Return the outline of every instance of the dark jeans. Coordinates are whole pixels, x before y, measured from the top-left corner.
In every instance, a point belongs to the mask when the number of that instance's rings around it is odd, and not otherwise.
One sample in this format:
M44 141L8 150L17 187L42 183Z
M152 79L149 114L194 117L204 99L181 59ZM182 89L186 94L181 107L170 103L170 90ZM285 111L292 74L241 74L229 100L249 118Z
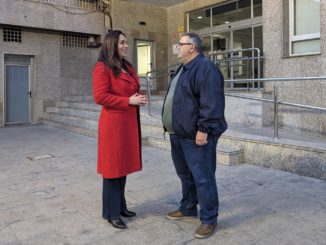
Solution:
M199 202L200 208L200 219L203 224L212 224L217 222L217 219L219 207L219 203L217 187L215 175L216 167L216 155L217 137L209 135L208 138L208 144L202 146L196 145L195 140L193 139L187 139L181 138L175 135L170 135L172 157L177 174L181 180L182 188L182 199L180 202L180 206L179 210L186 215L197 215L197 205Z
M102 217L105 219L116 219L120 217L120 212L127 210L126 202L125 197L125 192L126 176L124 176L124 177L112 179L107 179L103 178L103 184L102 201L103 205L102 212Z

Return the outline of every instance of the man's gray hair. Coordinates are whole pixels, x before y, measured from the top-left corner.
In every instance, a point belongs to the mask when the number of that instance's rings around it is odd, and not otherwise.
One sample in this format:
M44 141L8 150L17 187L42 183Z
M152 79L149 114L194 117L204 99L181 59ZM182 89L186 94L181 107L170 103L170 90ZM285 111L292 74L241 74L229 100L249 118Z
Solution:
M198 34L191 32L187 32L189 33L185 33L181 36L188 36L194 45L197 52L202 54L203 52L202 41Z

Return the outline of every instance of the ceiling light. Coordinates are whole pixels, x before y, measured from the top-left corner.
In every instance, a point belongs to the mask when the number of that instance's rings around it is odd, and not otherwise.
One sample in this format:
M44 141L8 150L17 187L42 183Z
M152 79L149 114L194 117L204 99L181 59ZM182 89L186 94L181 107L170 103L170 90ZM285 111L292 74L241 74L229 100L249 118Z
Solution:
M199 19L200 19L204 18L201 16L196 17Z

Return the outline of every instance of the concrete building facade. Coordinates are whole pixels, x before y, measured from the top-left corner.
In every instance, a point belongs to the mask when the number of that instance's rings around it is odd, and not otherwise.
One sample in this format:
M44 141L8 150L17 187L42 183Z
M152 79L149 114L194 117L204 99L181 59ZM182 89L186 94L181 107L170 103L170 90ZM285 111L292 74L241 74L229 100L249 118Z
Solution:
M252 2L252 12L261 7L261 16L251 13L251 17L243 18L232 22L232 16L224 23L216 26L212 23L203 24L203 28L199 28L195 31L199 33L204 37L211 36L213 42L215 34L224 34L230 31L234 33L242 29L261 27L261 40L257 46L253 44L251 48L259 47L263 53L263 71L262 76L267 78L276 77L300 77L325 76L325 61L326 33L325 29L326 7L326 1L303 0L269 1L208 1L190 1L168 8L168 32L171 37L168 41L169 53L168 64L176 63L176 56L172 55L172 47L179 37L173 33L178 33L178 27L184 27L186 32L192 29L188 26L191 13L201 13L210 11L214 23L214 9L217 16L225 17L216 10L222 6L228 6L232 4L238 4L235 8L234 15L239 16L235 11L242 11L240 5ZM279 99L284 101L326 108L326 81L315 80L313 81L302 81L280 82L274 83L278 86ZM269 126L273 124L272 109L271 104L228 98L226 112L230 122L240 123L257 126ZM326 135L326 113L319 111L282 106L279 112L279 121L280 125L290 130L311 132ZM249 96L272 99L273 82L266 82L261 93L251 92ZM291 53L291 46L295 45L296 40L302 44L302 48L310 42L316 42L316 49L310 46L311 49ZM297 35L297 38L292 32L297 21L297 27L303 22L307 23L301 28L304 35ZM318 29L308 33L314 27ZM215 51L213 43L211 51ZM242 36L241 43L246 38ZM252 35L249 39L256 39ZM245 43L246 48L251 47Z
M126 33L129 44L129 59L137 68L139 75L144 75L147 71L172 65L178 62L175 51L180 35L187 31L194 31L200 34L203 39L206 55L217 52L250 48L259 48L263 57L259 77L303 77L324 75L326 38L325 24L326 14L326 2L315 0L278 0L274 1L262 0L190 0L168 1L140 0L117 0L103 1L109 3L111 19L99 11L97 7L102 1L84 0L69 1L79 3L73 6L66 5L67 1L31 0L3 0L0 10L0 64L2 68L0 75L0 126L9 125L5 118L8 105L5 76L6 67L21 61L17 55L24 56L30 68L30 86L31 90L30 123L37 123L41 117L45 107L70 96L91 94L91 71L97 57L99 48L92 48L83 42L92 40L96 43L100 43L107 29L112 25L114 29L121 29ZM277 83L280 99L288 102L326 107L326 81L294 81ZM227 115L230 122L259 126L269 126L273 123L272 108L270 104L227 98ZM324 112L281 106L278 119L283 127L293 130L301 130L326 135L326 116ZM226 79L258 78L257 62L240 60L235 66L222 68ZM273 82L266 82L258 92L257 83L250 84L240 83L226 86L233 92L261 98L272 98ZM153 86L154 92L164 91L168 84L168 75L155 80ZM243 51L220 56L224 59L237 57L242 59L246 57L253 58L252 52ZM21 30L21 42L5 40L12 30L13 34L11 38L15 39L15 27ZM313 14L302 16L303 9L310 9ZM73 47L74 43L78 44L82 47Z
M38 123L46 106L50 105L71 95L81 95L88 94L91 89L90 78L90 72L98 54L98 48L89 48L89 39L98 41L104 31L104 25L103 14L97 12L95 6L82 7L55 5L45 1L2 0L0 7L0 65L1 69L0 76L0 126L22 123ZM17 79L24 80L12 85L10 83L15 83Z

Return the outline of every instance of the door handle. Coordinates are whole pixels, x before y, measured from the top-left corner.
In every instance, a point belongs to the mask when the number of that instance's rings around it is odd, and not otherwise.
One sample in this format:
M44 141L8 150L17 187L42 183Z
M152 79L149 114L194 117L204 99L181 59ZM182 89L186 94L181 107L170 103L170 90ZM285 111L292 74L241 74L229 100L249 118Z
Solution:
M31 97L31 91L30 91L27 93L25 94L29 94L30 99Z

